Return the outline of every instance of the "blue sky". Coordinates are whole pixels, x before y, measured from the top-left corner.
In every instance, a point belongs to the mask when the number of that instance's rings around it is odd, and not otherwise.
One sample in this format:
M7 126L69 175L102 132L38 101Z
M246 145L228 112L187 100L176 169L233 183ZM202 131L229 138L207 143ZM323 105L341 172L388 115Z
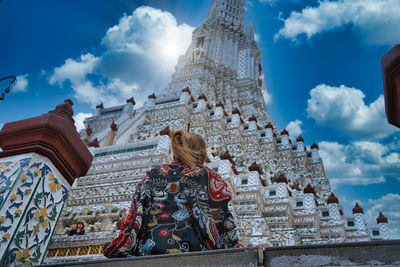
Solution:
M400 131L387 123L384 111L382 77L380 60L396 43L400 43L400 0L333 0L321 2L313 0L246 0L246 24L253 22L262 56L262 63L268 92L271 97L267 107L275 124L282 129L286 127L294 140L300 133L308 145L315 141L319 144L326 171L347 214L349 215L356 199L373 222L381 210L389 219L393 236L400 239ZM103 101L106 106L121 103L133 95L139 104L150 94L167 86L178 55L184 52L190 41L191 30L202 24L207 14L209 2L184 0L142 1L114 0L56 1L2 0L0 4L0 77L11 75L19 76L10 93L0 105L0 124L46 113L67 98L73 99L77 124L94 111L94 106ZM8 86L7 82L0 82L1 91Z

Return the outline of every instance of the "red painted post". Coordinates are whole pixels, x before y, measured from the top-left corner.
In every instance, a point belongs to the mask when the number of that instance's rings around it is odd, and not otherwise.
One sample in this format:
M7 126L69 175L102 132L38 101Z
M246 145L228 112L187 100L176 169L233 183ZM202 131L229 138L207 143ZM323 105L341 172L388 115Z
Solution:
M398 44L389 51L382 59L382 67L384 88L385 104L386 113L387 117L389 123L399 128L400 128L400 44Z

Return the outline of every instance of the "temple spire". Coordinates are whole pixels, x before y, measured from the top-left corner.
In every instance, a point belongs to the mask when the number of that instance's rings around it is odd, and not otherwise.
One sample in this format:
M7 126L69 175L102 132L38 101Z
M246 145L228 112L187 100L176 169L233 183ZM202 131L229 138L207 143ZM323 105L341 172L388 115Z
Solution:
M252 23L250 23L247 28L246 30L246 34L247 36L250 40L254 40L254 28Z
M244 17L244 0L210 0L210 6L206 22L215 22L217 19L222 24L234 30L239 30L243 31Z

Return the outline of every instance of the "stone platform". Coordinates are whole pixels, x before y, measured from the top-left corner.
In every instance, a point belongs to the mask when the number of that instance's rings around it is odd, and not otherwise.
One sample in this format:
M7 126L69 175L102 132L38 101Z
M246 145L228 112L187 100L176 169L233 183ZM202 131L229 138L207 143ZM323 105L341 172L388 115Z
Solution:
M78 267L89 266L119 267L132 266L205 266L209 267L220 266L288 266L294 267L299 266L386 266L400 266L400 240L390 240L386 241L365 242L338 244L316 245L283 247L255 248L247 248L201 252L196 252L184 254L164 255L141 257L133 257L113 259L105 259L92 261L72 262L47 265L41 266L74 266Z

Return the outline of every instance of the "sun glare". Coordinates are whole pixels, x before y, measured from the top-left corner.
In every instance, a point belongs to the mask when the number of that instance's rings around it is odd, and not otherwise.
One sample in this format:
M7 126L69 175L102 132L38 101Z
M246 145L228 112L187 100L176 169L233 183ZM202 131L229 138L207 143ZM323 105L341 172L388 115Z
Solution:
M166 60L171 62L172 61L176 61L179 56L180 50L179 52L178 45L173 41L169 41L163 44L160 53L161 51L161 56Z

